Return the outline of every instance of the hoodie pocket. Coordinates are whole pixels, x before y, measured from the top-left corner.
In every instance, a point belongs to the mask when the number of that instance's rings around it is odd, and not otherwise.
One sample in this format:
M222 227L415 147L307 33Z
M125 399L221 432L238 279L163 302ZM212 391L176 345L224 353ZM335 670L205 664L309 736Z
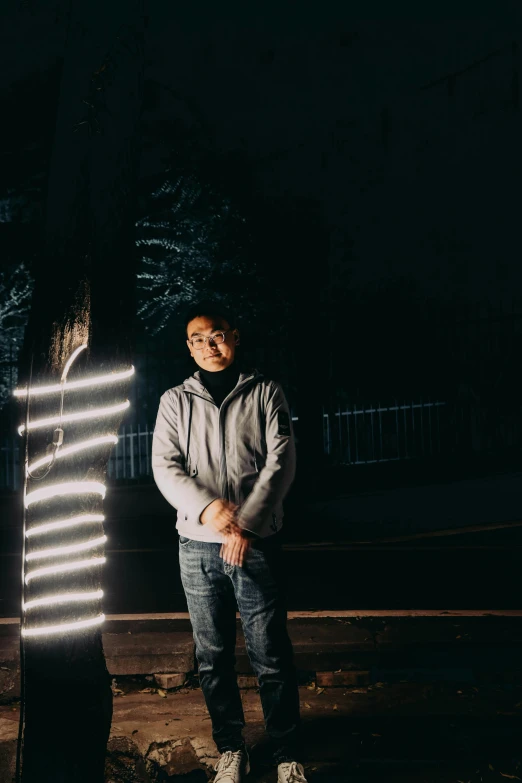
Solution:
M237 490L239 504L243 503L247 498L250 494L254 486L257 481L259 476L259 471L255 470L251 472L243 475L238 483L238 492Z

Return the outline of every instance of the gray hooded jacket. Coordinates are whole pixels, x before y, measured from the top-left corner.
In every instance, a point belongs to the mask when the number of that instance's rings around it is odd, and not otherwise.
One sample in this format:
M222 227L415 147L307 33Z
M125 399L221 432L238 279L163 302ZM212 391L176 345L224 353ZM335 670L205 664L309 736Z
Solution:
M222 542L224 537L201 523L200 514L215 499L224 498L239 506L238 525L264 538L281 529L283 514L282 502L295 476L295 444L290 412L283 391L277 383L267 380L257 371L240 374L238 382L219 408L203 385L198 371L182 384L165 392L161 399L153 438L152 464L155 481L162 494L177 510L177 531L188 538L210 542Z

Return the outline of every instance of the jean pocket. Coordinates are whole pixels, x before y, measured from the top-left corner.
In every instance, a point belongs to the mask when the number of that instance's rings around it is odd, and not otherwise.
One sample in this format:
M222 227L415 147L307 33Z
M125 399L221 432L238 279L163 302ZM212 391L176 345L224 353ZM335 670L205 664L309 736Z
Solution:
M184 548L188 546L192 540L192 539L189 538L181 535L179 535L179 541L180 547Z

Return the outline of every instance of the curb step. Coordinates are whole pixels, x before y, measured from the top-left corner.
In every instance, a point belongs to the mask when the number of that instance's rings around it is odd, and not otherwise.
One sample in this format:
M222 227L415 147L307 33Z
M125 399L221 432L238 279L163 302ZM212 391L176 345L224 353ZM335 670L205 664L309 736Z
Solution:
M522 624L519 617L484 616L480 617L374 617L289 619L288 626L301 683L314 679L322 687L363 687L378 682L429 682L442 681L467 682L478 686L495 683L522 683ZM171 620L127 620L107 622L103 638L108 670L113 677L163 675L164 689L179 687L180 675L184 677L197 669L190 623L187 619ZM0 702L15 698L19 690L19 651L18 626L0 626ZM257 687L246 649L239 619L237 623L236 670L246 688Z

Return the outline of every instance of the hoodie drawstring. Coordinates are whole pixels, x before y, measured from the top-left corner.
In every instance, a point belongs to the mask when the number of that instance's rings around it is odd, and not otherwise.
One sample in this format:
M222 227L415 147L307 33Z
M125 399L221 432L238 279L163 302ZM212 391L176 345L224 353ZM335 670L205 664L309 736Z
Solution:
M187 435L186 458L186 464L188 468L190 465L190 460L189 453L191 432L192 414L193 398L191 393L189 396L189 412L188 431Z
M256 412L254 434L254 464L256 472L259 473L257 462L257 439L259 427L259 413L261 402L261 384L258 384L258 398L256 408Z

